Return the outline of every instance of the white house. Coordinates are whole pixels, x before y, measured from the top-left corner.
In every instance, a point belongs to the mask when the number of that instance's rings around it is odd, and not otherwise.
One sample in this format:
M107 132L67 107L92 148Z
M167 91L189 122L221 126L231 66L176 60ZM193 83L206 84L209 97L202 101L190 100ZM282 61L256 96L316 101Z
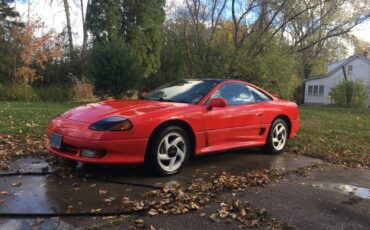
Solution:
M345 80L344 73L345 72L348 80L352 80L361 82L364 86L368 88L369 96L369 106L370 104L370 60L366 53L363 55L355 55L331 64L327 65L327 74L323 76L309 78L305 80L305 91L304 104L323 104L325 105L334 103L330 96L332 88L339 84L341 81Z

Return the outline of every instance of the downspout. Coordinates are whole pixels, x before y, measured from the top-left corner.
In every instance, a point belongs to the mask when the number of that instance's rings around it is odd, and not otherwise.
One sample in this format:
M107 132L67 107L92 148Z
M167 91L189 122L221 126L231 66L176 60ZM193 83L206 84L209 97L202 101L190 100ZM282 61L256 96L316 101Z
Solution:
M348 81L347 75L344 64L341 68L342 68L343 73L345 81L349 82Z

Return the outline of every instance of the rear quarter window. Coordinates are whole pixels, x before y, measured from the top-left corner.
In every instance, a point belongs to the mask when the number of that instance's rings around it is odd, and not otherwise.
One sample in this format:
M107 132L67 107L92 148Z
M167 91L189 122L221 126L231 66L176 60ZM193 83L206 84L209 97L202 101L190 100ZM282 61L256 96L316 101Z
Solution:
M253 87L248 85L247 87L248 87L255 99L255 102L262 102L271 101L272 99L267 95L261 91Z

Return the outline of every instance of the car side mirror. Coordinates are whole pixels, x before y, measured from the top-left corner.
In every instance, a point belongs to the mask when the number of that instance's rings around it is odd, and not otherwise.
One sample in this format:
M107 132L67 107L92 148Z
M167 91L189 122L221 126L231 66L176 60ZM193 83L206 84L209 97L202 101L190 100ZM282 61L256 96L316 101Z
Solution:
M147 96L148 92L144 91L143 91L140 96L143 97Z
M208 105L207 109L210 110L213 108L222 108L227 106L227 101L225 99L221 98L214 98L212 99L211 99Z

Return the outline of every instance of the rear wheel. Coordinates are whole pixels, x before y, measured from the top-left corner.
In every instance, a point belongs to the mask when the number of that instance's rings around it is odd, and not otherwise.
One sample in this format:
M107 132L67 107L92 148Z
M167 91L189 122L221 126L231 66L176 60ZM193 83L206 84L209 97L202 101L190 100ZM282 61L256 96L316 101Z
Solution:
M175 126L167 126L158 133L156 135L151 142L148 149L146 161L147 165L158 175L163 176L171 175L175 174L180 171L189 157L190 145L188 136L184 130L179 127Z
M266 150L270 153L277 154L281 153L283 151L287 144L288 136L288 128L286 123L283 119L277 118L272 124L266 141L265 150Z

